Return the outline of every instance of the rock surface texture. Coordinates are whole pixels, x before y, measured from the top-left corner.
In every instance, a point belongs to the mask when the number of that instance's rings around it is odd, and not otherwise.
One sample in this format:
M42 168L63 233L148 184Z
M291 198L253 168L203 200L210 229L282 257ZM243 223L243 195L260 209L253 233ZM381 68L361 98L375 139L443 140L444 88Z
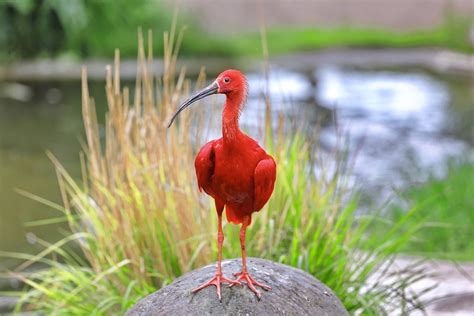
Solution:
M253 292L245 285L228 288L227 284L222 284L222 303L218 299L215 286L210 286L194 294L190 291L215 275L215 265L210 265L193 271L177 279L173 283L146 297L140 301L126 313L127 316L146 315L322 315L349 315L340 301L329 288L306 272L288 266L257 258L248 258L248 271L257 280L271 286L273 290L269 291L261 290L262 297L260 302ZM232 273L241 271L241 259L234 259L222 261L223 274L230 278Z

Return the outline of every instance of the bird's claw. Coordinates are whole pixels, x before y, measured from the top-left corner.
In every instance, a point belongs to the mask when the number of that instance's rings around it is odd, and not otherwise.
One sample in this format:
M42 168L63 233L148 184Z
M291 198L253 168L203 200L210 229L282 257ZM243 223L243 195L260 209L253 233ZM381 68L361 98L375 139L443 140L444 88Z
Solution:
M261 297L261 295L259 291L255 288L255 285L260 287L267 291L272 289L271 288L271 287L267 285L261 283L252 278L248 272L246 270L245 272L241 271L233 274L237 278L236 282L237 280L241 285L240 280L245 280L247 284L247 285L256 295L259 300ZM231 287L235 284L232 284L228 286Z
M212 279L196 288L191 291L192 293L196 293L202 289L212 285L216 286L217 294L220 301L221 301L221 283L227 283L231 284L228 286L231 286L237 284L242 285L240 281L238 280L231 280L224 277L220 274L216 274Z

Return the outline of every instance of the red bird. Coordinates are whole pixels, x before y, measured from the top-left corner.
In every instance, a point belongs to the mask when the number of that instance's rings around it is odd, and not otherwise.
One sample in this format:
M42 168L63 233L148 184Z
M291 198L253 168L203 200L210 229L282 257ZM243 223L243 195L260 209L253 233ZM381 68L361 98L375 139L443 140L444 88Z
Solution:
M221 295L220 286L222 282L228 283L232 286L244 280L252 291L260 298L260 293L254 286L259 286L269 291L271 287L258 282L250 276L246 266L245 243L246 228L251 224L252 213L257 212L264 206L272 194L276 177L276 165L274 159L261 148L258 143L240 130L239 125L239 116L246 100L248 86L245 76L238 70L226 70L220 74L213 83L190 98L181 105L172 118L168 126L169 128L180 112L193 103L207 96L218 93L226 95L226 101L222 115L222 138L210 141L199 152L195 160L195 168L199 189L214 198L218 219L218 258L216 275L212 279L192 291L196 292L211 285L215 285L217 289L217 295L221 301ZM240 232L240 238L242 254L242 271L235 274L236 280L227 279L222 274L221 264L224 236L222 230L222 214L225 207L228 222L242 225Z

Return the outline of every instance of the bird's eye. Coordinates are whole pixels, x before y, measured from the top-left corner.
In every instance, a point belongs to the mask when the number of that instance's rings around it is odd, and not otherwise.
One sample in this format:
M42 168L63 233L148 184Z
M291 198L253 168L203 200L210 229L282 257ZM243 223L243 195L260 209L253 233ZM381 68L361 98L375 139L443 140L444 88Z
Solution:
M230 78L226 77L225 76L224 81L225 83L229 83L230 82Z

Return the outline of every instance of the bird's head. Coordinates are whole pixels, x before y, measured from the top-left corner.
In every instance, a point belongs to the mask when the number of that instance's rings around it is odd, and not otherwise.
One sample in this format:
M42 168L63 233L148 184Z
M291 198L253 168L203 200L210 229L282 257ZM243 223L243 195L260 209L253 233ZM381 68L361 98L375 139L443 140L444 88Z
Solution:
M239 105L243 103L247 95L248 88L246 78L240 71L236 70L229 69L221 73L210 85L198 92L181 104L171 119L168 125L168 129L170 127L180 112L193 103L197 101L210 95L217 94L224 94L228 97L240 99L241 100L236 100Z
M215 82L218 86L218 90L217 93L226 94L226 95L231 94L236 92L240 94L246 95L247 91L247 82L245 77L240 71L231 69L223 72L216 78Z

